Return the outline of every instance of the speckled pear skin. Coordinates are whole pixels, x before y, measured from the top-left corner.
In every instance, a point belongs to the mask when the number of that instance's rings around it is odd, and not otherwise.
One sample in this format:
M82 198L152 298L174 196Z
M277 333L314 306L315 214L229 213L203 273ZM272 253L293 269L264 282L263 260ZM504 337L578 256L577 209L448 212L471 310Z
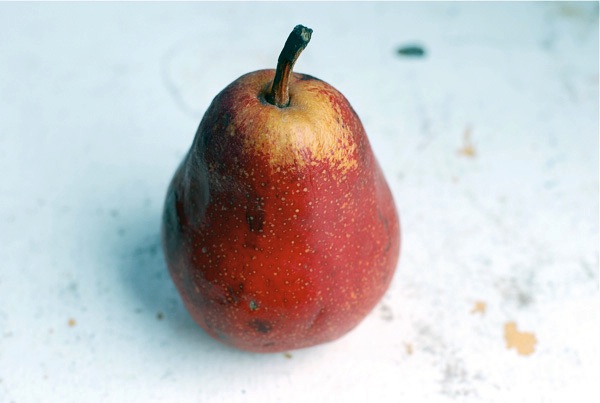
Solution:
M203 117L190 150L176 172L168 190L163 215L162 240L168 269L185 305L193 318L208 334L228 345L254 352L279 352L311 346L337 339L358 325L375 306L389 287L397 264L400 246L400 227L393 198L358 117L344 96L330 85L311 76L294 73L289 83L290 105L280 109L264 100L274 76L274 70L260 70L240 77L217 95Z

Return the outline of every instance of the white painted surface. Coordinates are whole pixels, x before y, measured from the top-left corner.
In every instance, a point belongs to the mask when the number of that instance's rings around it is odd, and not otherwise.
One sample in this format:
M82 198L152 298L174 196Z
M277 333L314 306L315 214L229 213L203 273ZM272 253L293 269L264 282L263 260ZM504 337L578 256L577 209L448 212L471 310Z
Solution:
M254 3L13 4L0 3L0 402L251 402L374 401L554 402L596 400L600 355L598 261L598 6L594 3L292 4ZM337 342L284 355L253 355L229 349L206 336L188 317L167 274L159 244L160 213L167 183L191 141L204 110L217 92L242 73L273 66L288 32L299 22L315 29L312 41L295 68L328 81L347 96L362 119L394 193L401 216L404 237L399 269L383 302L355 331ZM534 353L522 356L504 342L504 325L511 321L537 339ZM394 53L400 45L416 42L426 47L426 58L409 60ZM460 154L470 130L474 156ZM485 313L471 312L478 301L485 304Z

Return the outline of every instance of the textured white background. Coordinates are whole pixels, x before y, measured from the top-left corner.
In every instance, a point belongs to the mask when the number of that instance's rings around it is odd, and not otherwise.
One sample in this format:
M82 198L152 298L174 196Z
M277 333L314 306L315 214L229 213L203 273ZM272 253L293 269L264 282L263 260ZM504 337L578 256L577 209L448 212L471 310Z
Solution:
M598 3L287 4L257 3L0 4L0 402L310 402L315 401L432 402L535 402L598 401L597 375L600 371L598 157ZM160 213L168 181L191 142L204 110L217 92L240 75L256 69L273 67L288 32L299 22L315 29L312 41L295 68L330 82L347 96L362 119L395 196L402 220L403 243L399 269L383 302L355 331L335 343L285 354L257 355L232 350L210 339L189 319L167 274L159 242ZM534 354L524 356L505 346L504 325L510 321L537 338ZM426 58L400 58L395 49L410 42L425 46ZM475 156L458 153L470 140ZM487 306L484 313L471 312L478 300Z

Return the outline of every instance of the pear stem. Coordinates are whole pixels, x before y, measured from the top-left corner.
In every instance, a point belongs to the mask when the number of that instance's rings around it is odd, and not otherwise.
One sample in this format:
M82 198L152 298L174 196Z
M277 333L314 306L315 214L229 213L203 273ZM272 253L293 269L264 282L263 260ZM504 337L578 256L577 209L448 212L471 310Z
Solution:
M266 95L266 100L270 103L280 108L288 107L290 101L289 92L289 81L294 64L311 39L312 29L306 27L301 25L297 25L290 34L279 56L275 75L271 89Z

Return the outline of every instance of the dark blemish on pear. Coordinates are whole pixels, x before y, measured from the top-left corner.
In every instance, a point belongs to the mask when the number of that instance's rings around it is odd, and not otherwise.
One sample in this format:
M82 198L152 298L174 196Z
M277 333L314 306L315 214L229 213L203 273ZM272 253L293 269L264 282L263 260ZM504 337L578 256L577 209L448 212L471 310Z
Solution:
M256 212L257 214L252 215L252 213L248 212L246 214L246 220L248 224L249 228L251 232L258 232L262 231L264 224L264 214Z
M246 211L246 221L248 225L251 232L261 232L263 228L265 220L265 214L263 209L260 203L260 199L255 200L257 201L252 202L248 201L249 204Z
M255 232L256 230L256 228L254 226L254 218L248 211L246 214L246 221L248 225L251 232Z
M220 123L221 127L225 128L229 127L232 119L230 113L224 112L220 117Z
M229 298L225 296L219 296L214 298L215 302L220 305L225 306L230 304L230 298Z
M233 304L237 304L239 301L239 291L234 290L232 286L227 286L227 290L228 294L227 300L228 302L232 302Z
M386 253L388 252L391 246L391 238L390 234L389 227L388 219L383 215L379 209L378 208L377 212L379 220L383 223L385 229L388 236L387 237L387 243L384 249Z
M265 334L269 333L272 329L273 326L271 322L264 320L259 319L255 319L249 322L249 326L260 333Z
M247 249L255 250L255 251L259 250L257 243L255 242L255 237L252 237L253 239L246 238L246 242L241 246Z

